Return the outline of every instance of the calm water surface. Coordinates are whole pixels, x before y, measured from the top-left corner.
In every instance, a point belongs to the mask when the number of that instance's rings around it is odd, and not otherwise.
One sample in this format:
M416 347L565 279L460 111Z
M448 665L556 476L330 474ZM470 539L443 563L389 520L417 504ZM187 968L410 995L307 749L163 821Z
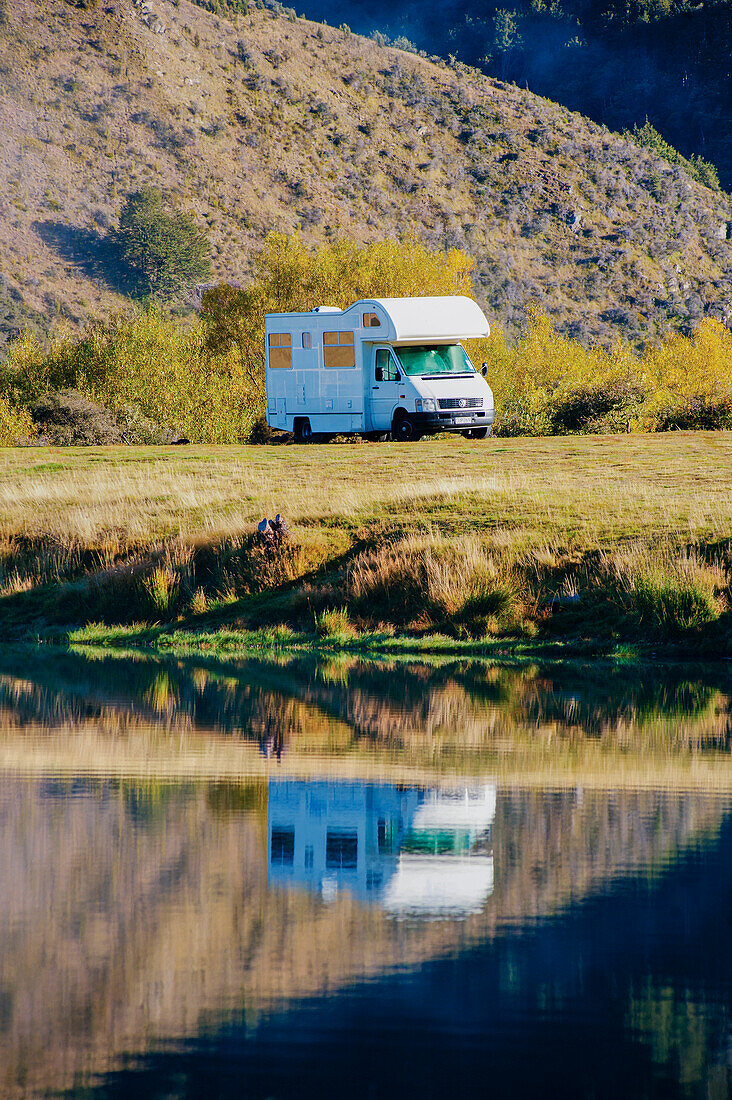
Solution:
M160 659L75 652L0 650L0 1097L302 1097L726 1097L732 1093L732 670L726 668L497 668L474 662L394 663L226 660L183 656Z

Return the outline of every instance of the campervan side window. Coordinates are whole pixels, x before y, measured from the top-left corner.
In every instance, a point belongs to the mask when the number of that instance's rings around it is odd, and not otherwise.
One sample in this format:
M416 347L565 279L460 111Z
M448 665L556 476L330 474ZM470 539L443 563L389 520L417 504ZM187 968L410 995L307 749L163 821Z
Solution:
M370 327L380 327L381 323L378 314L372 312L363 314L363 326L367 328Z
M401 376L391 352L383 348L376 351L375 378L376 381L397 381L401 380Z
M292 338L290 333L274 333L269 335L268 339L269 347L269 364L271 369L286 369L292 367Z
M302 332L302 349L311 349L311 332Z
M326 869L339 869L356 868L358 863L358 838L356 830L344 829L326 829Z
M325 368L338 369L351 368L355 366L355 353L354 332L325 332L323 337L324 351L324 364Z

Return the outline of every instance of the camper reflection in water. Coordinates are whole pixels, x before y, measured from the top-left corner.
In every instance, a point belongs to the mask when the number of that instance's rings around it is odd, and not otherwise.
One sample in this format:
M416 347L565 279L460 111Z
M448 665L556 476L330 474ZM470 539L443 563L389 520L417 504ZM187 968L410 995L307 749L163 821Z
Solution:
M478 911L493 891L493 860L490 834L496 806L496 788L492 783L450 790L330 781L271 780L269 786L268 839L269 880L272 885L300 886L320 893L325 901L332 901L342 889L397 916L454 917Z

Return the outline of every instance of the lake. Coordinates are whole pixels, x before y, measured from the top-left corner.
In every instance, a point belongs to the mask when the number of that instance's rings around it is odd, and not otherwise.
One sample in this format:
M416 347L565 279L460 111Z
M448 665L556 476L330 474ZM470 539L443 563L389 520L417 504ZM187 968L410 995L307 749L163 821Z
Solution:
M612 664L500 665L474 661L370 661L281 655L276 659L10 647L0 650L0 1097L364 1097L726 1097L732 1093L732 670L728 662L705 666Z

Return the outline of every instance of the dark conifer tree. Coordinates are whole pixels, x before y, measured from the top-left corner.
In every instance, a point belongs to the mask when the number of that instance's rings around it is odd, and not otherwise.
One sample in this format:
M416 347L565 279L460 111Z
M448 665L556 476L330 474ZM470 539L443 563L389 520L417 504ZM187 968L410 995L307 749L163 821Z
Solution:
M170 299L186 287L208 280L211 276L210 245L205 233L199 229L191 215L185 212L167 209L161 191L156 188L146 188L129 195L122 208L118 229L114 234L121 260L129 275L130 291L137 296Z

